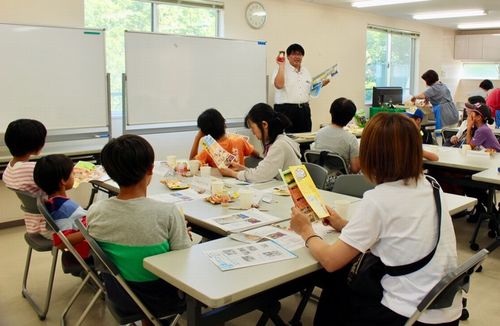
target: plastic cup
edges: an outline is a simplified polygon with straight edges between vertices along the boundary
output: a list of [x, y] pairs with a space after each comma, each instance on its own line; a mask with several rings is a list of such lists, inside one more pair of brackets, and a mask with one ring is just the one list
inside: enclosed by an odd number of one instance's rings
[[462, 144], [461, 151], [464, 154], [468, 153], [466, 152], [472, 149], [470, 145], [466, 144], [464, 144], [463, 146]]
[[190, 160], [188, 163], [189, 169], [191, 173], [193, 175], [197, 173], [200, 167], [200, 161], [196, 160]]
[[166, 159], [167, 165], [169, 165], [172, 169], [176, 167], [177, 159], [176, 160], [176, 155], [168, 155]]
[[339, 199], [341, 200], [336, 200], [333, 202], [335, 211], [337, 212], [337, 214], [344, 218], [347, 218], [350, 204], [351, 203], [347, 200]]
[[214, 180], [211, 184], [211, 191], [212, 195], [219, 195], [223, 193], [224, 189], [224, 183], [220, 180]]
[[211, 175], [211, 167], [209, 166], [204, 166], [200, 167], [200, 176], [205, 177], [210, 177]]
[[240, 207], [243, 209], [248, 209], [252, 207], [252, 204], [254, 192], [248, 189], [243, 189], [239, 191], [239, 195]]

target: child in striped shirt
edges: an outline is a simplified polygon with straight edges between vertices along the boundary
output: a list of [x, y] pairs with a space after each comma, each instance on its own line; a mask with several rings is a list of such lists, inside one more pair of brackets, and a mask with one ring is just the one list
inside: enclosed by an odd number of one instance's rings
[[[47, 131], [44, 125], [40, 121], [29, 119], [18, 119], [10, 123], [5, 131], [4, 141], [13, 157], [6, 167], [2, 178], [6, 186], [12, 189], [26, 191], [36, 195], [43, 194], [43, 192], [35, 183], [33, 177], [35, 162], [29, 162], [30, 156], [39, 154], [45, 143]], [[38, 214], [25, 213], [24, 217], [27, 233], [38, 233], [50, 240], [52, 232], [46, 229], [45, 221], [42, 215]]]

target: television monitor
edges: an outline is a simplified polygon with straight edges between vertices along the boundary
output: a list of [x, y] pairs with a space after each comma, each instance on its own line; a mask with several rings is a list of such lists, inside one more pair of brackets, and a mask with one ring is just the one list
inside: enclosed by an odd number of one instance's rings
[[373, 107], [381, 107], [384, 103], [397, 104], [402, 104], [403, 92], [402, 87], [373, 87], [373, 91], [372, 104]]

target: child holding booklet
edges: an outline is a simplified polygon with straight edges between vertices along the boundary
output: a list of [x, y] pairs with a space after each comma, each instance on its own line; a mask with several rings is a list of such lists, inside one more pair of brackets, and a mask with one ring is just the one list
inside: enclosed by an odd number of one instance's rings
[[254, 148], [245, 138], [237, 135], [227, 135], [226, 130], [225, 119], [219, 111], [213, 108], [210, 108], [201, 113], [197, 120], [197, 125], [199, 130], [194, 140], [190, 154], [190, 159], [197, 159], [203, 164], [207, 164], [212, 167], [217, 167], [217, 165], [206, 149], [204, 149], [198, 154], [198, 148], [200, 140], [205, 136], [208, 135], [212, 136], [223, 149], [236, 157], [239, 164], [244, 164], [244, 158], [247, 156], [260, 156]]
[[245, 119], [246, 127], [251, 129], [253, 134], [262, 142], [264, 149], [264, 159], [260, 161], [257, 167], [248, 169], [241, 165], [235, 163], [229, 168], [221, 168], [220, 170], [223, 175], [233, 177], [243, 181], [254, 182], [264, 182], [269, 181], [278, 176], [280, 169], [285, 170], [292, 165], [301, 165], [300, 158], [301, 155], [298, 143], [286, 136], [283, 132], [290, 125], [290, 121], [284, 114], [274, 111], [268, 104], [262, 103], [258, 103], [252, 107]]

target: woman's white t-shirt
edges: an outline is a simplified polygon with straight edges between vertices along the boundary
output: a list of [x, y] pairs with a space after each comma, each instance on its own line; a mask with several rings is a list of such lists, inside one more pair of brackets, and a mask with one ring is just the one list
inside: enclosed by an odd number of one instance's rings
[[[432, 187], [428, 181], [422, 176], [417, 183], [411, 180], [407, 186], [402, 180], [378, 185], [372, 190], [366, 192], [355, 214], [344, 228], [340, 236], [342, 241], [362, 252], [370, 249], [373, 254], [380, 257], [383, 263], [389, 266], [398, 266], [414, 262], [424, 257], [434, 248], [437, 238], [438, 217]], [[441, 191], [442, 218], [441, 223], [441, 237], [436, 251], [431, 261], [421, 269], [413, 273], [396, 277], [385, 275], [381, 282], [384, 289], [382, 304], [398, 314], [409, 317], [415, 311], [416, 307], [434, 285], [438, 283], [443, 276], [457, 267], [456, 241], [452, 222]], [[418, 320], [424, 323], [432, 323], [449, 322], [458, 319], [461, 313], [461, 295], [457, 294], [451, 307], [437, 310], [426, 310]]]

